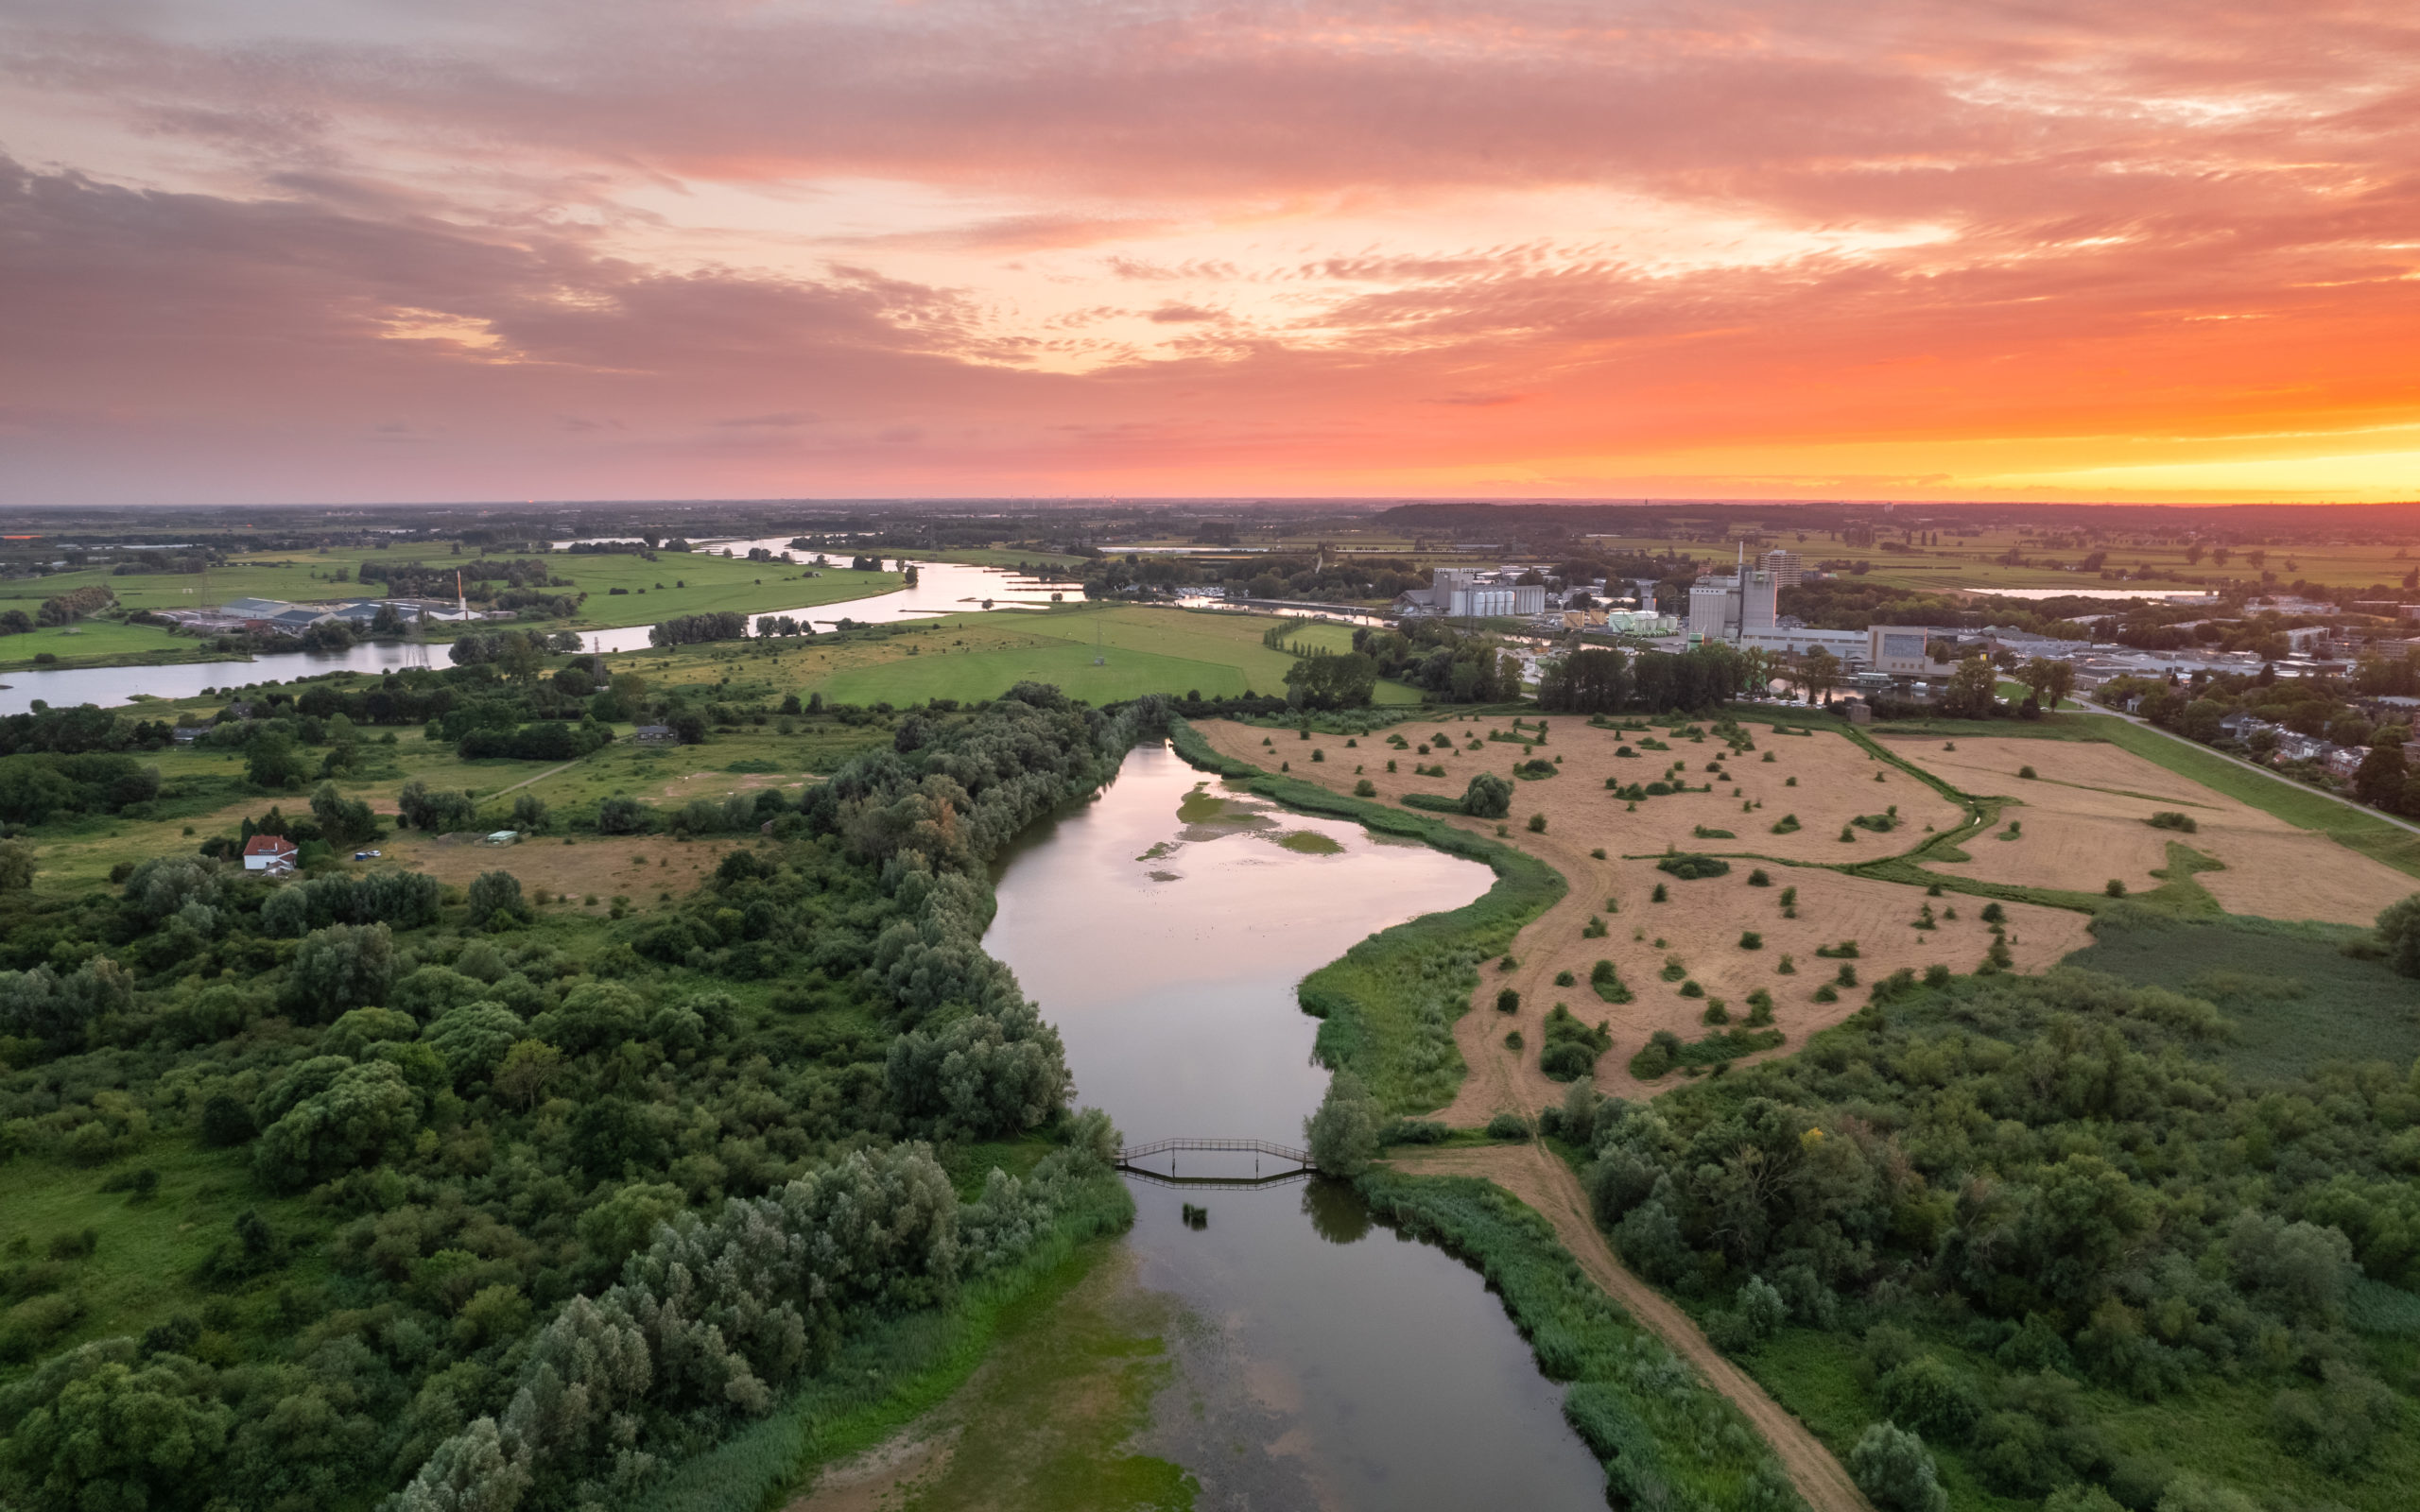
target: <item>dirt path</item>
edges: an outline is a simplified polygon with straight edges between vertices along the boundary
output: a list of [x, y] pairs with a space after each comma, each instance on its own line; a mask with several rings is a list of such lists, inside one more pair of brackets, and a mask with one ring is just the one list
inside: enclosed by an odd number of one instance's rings
[[1591, 1215], [1584, 1192], [1570, 1169], [1541, 1145], [1533, 1143], [1402, 1155], [1391, 1163], [1412, 1173], [1477, 1176], [1496, 1183], [1546, 1216], [1582, 1269], [1613, 1298], [1694, 1366], [1712, 1386], [1736, 1403], [1769, 1444], [1812, 1512], [1874, 1512], [1840, 1463], [1806, 1427], [1710, 1344], [1689, 1315], [1621, 1264]]
[[575, 759], [499, 790], [493, 796], [500, 797], [563, 772], [578, 765], [580, 759]]

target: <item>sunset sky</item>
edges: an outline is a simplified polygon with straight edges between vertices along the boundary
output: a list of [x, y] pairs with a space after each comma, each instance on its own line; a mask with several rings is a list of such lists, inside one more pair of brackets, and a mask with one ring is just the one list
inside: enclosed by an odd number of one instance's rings
[[2320, 501], [2420, 498], [2420, 5], [2381, 2], [1751, 0], [1738, 4], [1209, 4], [927, 0], [0, 0], [0, 504], [918, 495], [1288, 494]]

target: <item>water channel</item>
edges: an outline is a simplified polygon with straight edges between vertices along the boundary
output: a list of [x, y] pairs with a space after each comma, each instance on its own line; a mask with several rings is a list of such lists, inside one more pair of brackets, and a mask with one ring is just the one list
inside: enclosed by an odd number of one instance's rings
[[[1133, 1284], [1174, 1299], [1188, 1323], [1170, 1341], [1178, 1377], [1161, 1395], [1146, 1452], [1175, 1461], [1201, 1482], [1201, 1508], [1299, 1506], [1413, 1512], [1486, 1507], [1602, 1508], [1602, 1470], [1561, 1418], [1560, 1399], [1478, 1272], [1439, 1249], [1374, 1224], [1349, 1187], [1321, 1178], [1246, 1190], [1177, 1189], [1130, 1175], [1138, 1215], [1128, 1238]], [[1470, 901], [1493, 881], [1485, 868], [1422, 847], [1234, 798], [1163, 747], [1131, 752], [1115, 782], [1084, 807], [1036, 827], [1001, 864], [997, 916], [985, 940], [1061, 1031], [1082, 1103], [1108, 1109], [1130, 1144], [1173, 1136], [1248, 1137], [1295, 1144], [1327, 1081], [1309, 1055], [1316, 1025], [1296, 1005], [1298, 980], [1375, 929]], [[1254, 1158], [1194, 1153], [1173, 1157], [1178, 1177], [1252, 1177]], [[1184, 1221], [1184, 1203], [1207, 1207], [1206, 1227]]]

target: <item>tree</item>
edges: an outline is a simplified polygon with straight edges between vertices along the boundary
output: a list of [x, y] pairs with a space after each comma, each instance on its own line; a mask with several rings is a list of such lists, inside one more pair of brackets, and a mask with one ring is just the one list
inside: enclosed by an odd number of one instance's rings
[[475, 821], [475, 802], [467, 791], [431, 791], [422, 781], [414, 780], [402, 789], [398, 797], [399, 816], [403, 824], [433, 833], [450, 833], [470, 828]]
[[1369, 657], [1357, 651], [1340, 655], [1318, 655], [1295, 661], [1284, 676], [1289, 691], [1289, 702], [1303, 709], [1322, 710], [1366, 706], [1370, 701], [1376, 679], [1376, 663]]
[[289, 789], [300, 785], [309, 770], [303, 753], [290, 737], [279, 731], [266, 730], [254, 734], [246, 749], [248, 779], [258, 786], [274, 789]]
[[1886, 1421], [1871, 1425], [1852, 1449], [1847, 1467], [1855, 1482], [1883, 1512], [1946, 1512], [1948, 1498], [1938, 1483], [1936, 1468], [1920, 1436]]
[[334, 846], [347, 847], [364, 844], [380, 837], [377, 816], [366, 801], [344, 799], [332, 782], [322, 782], [313, 795], [311, 804], [314, 816], [324, 837]]
[[2420, 978], [2420, 893], [2416, 893], [2390, 905], [2377, 916], [2376, 922], [2377, 939], [2391, 967], [2400, 974]]
[[31, 842], [19, 837], [0, 839], [0, 893], [30, 889], [37, 869], [36, 851]]
[[1349, 1070], [1336, 1071], [1319, 1109], [1304, 1123], [1304, 1131], [1315, 1162], [1323, 1174], [1349, 1178], [1363, 1173], [1378, 1152], [1382, 1110], [1360, 1078]]
[[2383, 742], [2372, 746], [2354, 776], [2353, 784], [2357, 795], [2365, 802], [2391, 811], [2400, 808], [2408, 773], [2406, 758], [2400, 745]]
[[1502, 818], [1508, 816], [1512, 790], [1509, 781], [1491, 772], [1478, 772], [1471, 779], [1461, 802], [1462, 813], [1484, 818]]
[[1986, 658], [1977, 654], [1962, 661], [1951, 677], [1943, 696], [1943, 712], [1950, 717], [1975, 719], [1988, 718], [1996, 706], [1996, 674]]
[[381, 922], [359, 926], [338, 924], [316, 931], [304, 938], [290, 968], [286, 987], [287, 1005], [305, 1022], [330, 1022], [354, 1007], [383, 1005], [393, 982], [395, 964], [389, 927]]
[[543, 833], [547, 829], [550, 819], [549, 808], [544, 799], [533, 794], [525, 792], [515, 798], [512, 814], [515, 828], [527, 833]]
[[468, 914], [466, 921], [473, 928], [483, 928], [499, 919], [507, 923], [527, 921], [529, 911], [523, 898], [521, 884], [512, 873], [499, 869], [483, 873], [474, 880], [468, 890]]
[[199, 1508], [215, 1498], [216, 1472], [235, 1423], [235, 1411], [220, 1399], [213, 1370], [177, 1353], [155, 1353], [138, 1363], [133, 1340], [118, 1338], [91, 1343], [48, 1363], [13, 1391], [31, 1409], [16, 1423], [7, 1450], [15, 1487], [38, 1512], [89, 1512], [95, 1508], [150, 1509], [160, 1512]]
[[274, 1190], [295, 1191], [354, 1167], [375, 1163], [390, 1146], [408, 1138], [418, 1128], [417, 1097], [399, 1066], [383, 1059], [345, 1065], [324, 1090], [302, 1099], [261, 1133], [254, 1146], [254, 1172]]
[[1818, 647], [1806, 654], [1799, 662], [1798, 677], [1806, 689], [1810, 702], [1821, 703], [1841, 681], [1841, 668], [1839, 659], [1827, 650]]

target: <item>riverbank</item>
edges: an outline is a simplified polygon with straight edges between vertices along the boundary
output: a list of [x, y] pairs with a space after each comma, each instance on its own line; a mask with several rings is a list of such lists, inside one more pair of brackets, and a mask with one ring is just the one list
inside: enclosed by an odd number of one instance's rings
[[826, 1469], [880, 1447], [963, 1388], [1003, 1340], [1023, 1337], [1115, 1252], [1115, 1237], [1132, 1223], [1133, 1202], [1115, 1174], [1104, 1171], [1088, 1179], [1082, 1196], [1016, 1263], [963, 1288], [952, 1304], [894, 1318], [849, 1344], [828, 1368], [769, 1414], [715, 1447], [672, 1468], [631, 1504], [632, 1512], [754, 1512], [812, 1492]]
[[1560, 902], [1568, 889], [1563, 875], [1534, 856], [1440, 820], [1337, 793], [1313, 782], [1275, 774], [1219, 751], [1185, 720], [1170, 719], [1170, 747], [1187, 761], [1287, 808], [1351, 820], [1378, 834], [1407, 839], [1490, 867], [1497, 879], [1485, 895], [1461, 908], [1419, 918], [1373, 935], [1305, 979], [1299, 990], [1303, 1009], [1322, 1021], [1315, 1053], [1329, 1069], [1352, 1069], [1392, 1113], [1423, 1112], [1450, 1103], [1469, 1068], [1456, 1042], [1455, 1023], [1467, 1012], [1481, 961], [1504, 954], [1523, 927]]

